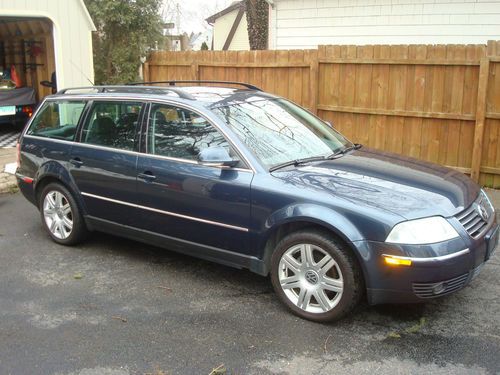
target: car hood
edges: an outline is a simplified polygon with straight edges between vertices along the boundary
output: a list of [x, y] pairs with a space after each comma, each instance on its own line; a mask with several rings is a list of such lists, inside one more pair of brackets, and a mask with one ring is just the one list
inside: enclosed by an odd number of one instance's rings
[[395, 154], [383, 152], [364, 147], [336, 159], [308, 165], [272, 174], [298, 187], [325, 193], [327, 191], [336, 199], [346, 200], [351, 204], [367, 206], [391, 212], [408, 220], [418, 218], [438, 215], [446, 217], [455, 215], [470, 205], [476, 198], [479, 193], [479, 186], [462, 173], [442, 166]]

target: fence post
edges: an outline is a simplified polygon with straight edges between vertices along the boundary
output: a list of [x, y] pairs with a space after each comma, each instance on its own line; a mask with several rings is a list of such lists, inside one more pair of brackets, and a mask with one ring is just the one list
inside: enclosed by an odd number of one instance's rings
[[318, 48], [311, 58], [310, 63], [310, 82], [311, 104], [311, 112], [318, 116], [318, 101], [319, 79], [319, 65]]
[[471, 177], [475, 182], [479, 182], [480, 171], [484, 136], [484, 132], [487, 95], [490, 62], [489, 57], [483, 57], [480, 62], [479, 80], [478, 87], [476, 111], [474, 138], [472, 158], [471, 169]]
[[150, 76], [149, 61], [148, 63], [147, 61], [143, 63], [143, 80], [144, 82], [148, 82], [151, 81]]

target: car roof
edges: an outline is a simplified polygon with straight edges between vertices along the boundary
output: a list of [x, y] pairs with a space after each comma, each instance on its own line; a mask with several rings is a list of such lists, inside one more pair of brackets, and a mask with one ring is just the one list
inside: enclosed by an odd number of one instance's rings
[[[213, 108], [231, 105], [243, 102], [265, 100], [277, 98], [277, 96], [267, 93], [252, 85], [242, 84], [244, 88], [212, 86], [146, 86], [138, 85], [116, 86], [111, 85], [107, 86], [100, 86], [80, 87], [64, 89], [48, 98], [78, 98], [83, 97], [87, 99], [108, 98], [118, 99], [122, 98], [144, 100], [162, 100], [167, 99], [187, 104], [198, 103], [207, 108]], [[234, 82], [230, 84], [238, 85], [239, 83]]]

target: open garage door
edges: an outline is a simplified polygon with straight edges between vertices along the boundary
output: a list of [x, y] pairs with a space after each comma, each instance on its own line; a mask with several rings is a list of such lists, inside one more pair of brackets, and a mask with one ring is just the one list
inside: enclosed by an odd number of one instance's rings
[[47, 95], [51, 94], [56, 84], [53, 27], [52, 22], [45, 18], [0, 17], [0, 143], [0, 147], [13, 146], [8, 142], [15, 143], [16, 135], [30, 117], [38, 102]]
[[51, 88], [43, 86], [40, 82], [45, 81], [50, 81], [52, 73], [55, 72], [54, 44], [52, 24], [50, 20], [41, 18], [28, 18], [0, 17], [0, 66], [7, 70], [14, 66], [23, 86], [35, 88], [36, 99], [39, 100], [51, 93]]

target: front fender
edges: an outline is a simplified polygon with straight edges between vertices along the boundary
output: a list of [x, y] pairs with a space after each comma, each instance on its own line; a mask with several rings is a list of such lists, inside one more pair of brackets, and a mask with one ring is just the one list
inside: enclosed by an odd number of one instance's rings
[[362, 258], [366, 257], [366, 254], [359, 253], [359, 249], [353, 245], [353, 241], [359, 241], [364, 239], [363, 235], [352, 222], [348, 219], [346, 215], [333, 210], [327, 207], [309, 203], [304, 204], [292, 204], [282, 208], [272, 213], [266, 220], [262, 233], [258, 236], [261, 240], [257, 247], [262, 252], [260, 257], [269, 268], [269, 260], [274, 249], [269, 248], [266, 244], [273, 234], [283, 225], [293, 223], [308, 223], [320, 226], [334, 233], [346, 242], [352, 250], [356, 253], [356, 257]]
[[293, 222], [309, 222], [320, 225], [334, 232], [347, 242], [351, 242], [363, 239], [362, 235], [353, 223], [348, 220], [345, 216], [327, 207], [313, 204], [294, 204], [284, 207], [270, 215], [265, 224], [266, 232], [271, 233], [281, 225]]
[[292, 204], [276, 211], [269, 216], [265, 223], [262, 234], [258, 237], [262, 239], [259, 248], [261, 251], [261, 259], [265, 270], [261, 273], [265, 274], [269, 271], [270, 265], [270, 261], [274, 248], [265, 245], [271, 237], [282, 225], [293, 223], [311, 223], [322, 227], [334, 233], [342, 239], [352, 250], [361, 265], [364, 273], [363, 260], [367, 257], [362, 248], [354, 246], [353, 242], [364, 239], [363, 235], [358, 229], [346, 216], [327, 207], [308, 203], [309, 204]]

